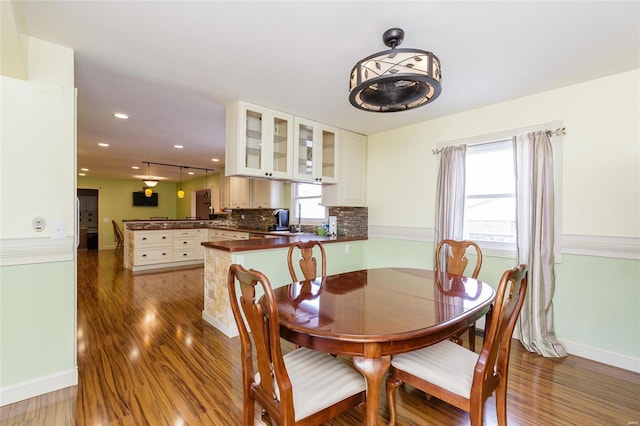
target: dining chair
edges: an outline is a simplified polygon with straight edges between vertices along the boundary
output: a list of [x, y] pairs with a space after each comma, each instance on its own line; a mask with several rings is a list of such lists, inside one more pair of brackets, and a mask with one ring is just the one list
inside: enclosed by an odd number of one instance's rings
[[123, 248], [124, 240], [123, 234], [119, 226], [115, 220], [112, 220], [113, 229], [114, 233], [114, 238], [116, 242], [116, 246], [115, 251], [117, 251], [121, 248]]
[[[278, 312], [273, 290], [267, 277], [258, 271], [233, 264], [229, 269], [228, 286], [232, 312], [240, 334], [243, 396], [243, 417], [245, 426], [253, 426], [255, 401], [259, 402], [263, 412], [279, 425], [307, 425], [323, 423], [349, 409], [366, 402], [366, 383], [364, 377], [345, 363], [327, 354], [301, 347], [283, 355], [280, 340]], [[255, 345], [255, 366], [252, 354]], [[236, 281], [240, 290], [239, 296], [236, 290]], [[258, 299], [261, 292], [265, 295]]]
[[508, 365], [513, 331], [523, 303], [527, 287], [527, 266], [522, 264], [504, 272], [499, 283], [494, 304], [488, 316], [488, 324], [480, 355], [448, 340], [414, 351], [397, 355], [392, 360], [386, 386], [390, 415], [390, 425], [394, 425], [396, 416], [395, 391], [402, 383], [406, 383], [461, 409], [469, 413], [471, 426], [483, 425], [484, 402], [495, 390], [498, 425], [506, 425], [506, 406]]
[[305, 280], [311, 280], [317, 277], [317, 262], [313, 254], [314, 247], [318, 247], [321, 255], [321, 277], [326, 276], [326, 253], [322, 244], [317, 239], [305, 242], [293, 242], [289, 248], [288, 255], [288, 266], [291, 277], [294, 282], [298, 282], [294, 264], [294, 254], [298, 251], [300, 252], [299, 265]]
[[[482, 264], [482, 253], [479, 247], [475, 242], [467, 240], [460, 241], [448, 239], [443, 239], [438, 244], [436, 248], [435, 259], [435, 271], [439, 272], [444, 265], [441, 256], [442, 252], [446, 250], [446, 272], [457, 275], [463, 275], [468, 265], [469, 260], [466, 255], [469, 247], [473, 247], [476, 255], [476, 263], [471, 278], [477, 278], [479, 272]], [[472, 351], [475, 351], [475, 339], [476, 331], [475, 322], [468, 327], [469, 341], [469, 346]], [[452, 339], [457, 343], [462, 345], [462, 340], [460, 335], [456, 335]]]

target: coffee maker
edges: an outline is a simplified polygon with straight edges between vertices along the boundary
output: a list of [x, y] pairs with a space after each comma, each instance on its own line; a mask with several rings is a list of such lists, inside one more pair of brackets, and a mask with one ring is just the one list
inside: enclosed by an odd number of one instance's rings
[[289, 231], [289, 209], [276, 209], [273, 213], [275, 220], [275, 224], [269, 227], [269, 231]]

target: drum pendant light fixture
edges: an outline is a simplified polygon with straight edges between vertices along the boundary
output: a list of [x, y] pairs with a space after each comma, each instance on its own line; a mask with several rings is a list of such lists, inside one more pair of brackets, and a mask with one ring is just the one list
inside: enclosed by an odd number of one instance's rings
[[433, 53], [417, 49], [406, 48], [396, 49], [402, 43], [404, 36], [404, 30], [397, 28], [393, 28], [386, 31], [383, 35], [383, 43], [392, 49], [379, 52], [358, 61], [351, 71], [349, 88], [350, 92], [349, 99], [351, 104], [357, 108], [367, 111], [378, 112], [394, 112], [408, 110], [422, 106], [435, 100], [441, 94], [441, 74], [440, 61]]

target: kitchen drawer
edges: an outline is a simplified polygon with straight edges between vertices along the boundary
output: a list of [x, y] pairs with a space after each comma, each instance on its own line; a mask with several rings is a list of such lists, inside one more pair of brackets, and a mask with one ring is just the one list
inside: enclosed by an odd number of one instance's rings
[[170, 248], [151, 248], [147, 249], [136, 249], [134, 252], [134, 265], [141, 265], [170, 262], [173, 261], [173, 250]]
[[169, 231], [136, 231], [134, 236], [135, 240], [134, 243], [136, 247], [141, 247], [153, 245], [165, 245], [172, 246], [173, 236], [172, 231], [168, 230]]
[[210, 230], [209, 233], [209, 241], [217, 241], [238, 240], [249, 239], [249, 233], [243, 232], [230, 231], [216, 230]]
[[198, 252], [196, 248], [192, 248], [190, 249], [175, 249], [173, 253], [173, 261], [176, 262], [190, 260], [203, 259], [200, 257], [198, 257]]
[[174, 230], [173, 233], [173, 237], [174, 239], [179, 238], [191, 238], [189, 237], [197, 238], [198, 234], [198, 230], [196, 229], [186, 229], [182, 230]]
[[198, 241], [197, 236], [191, 237], [176, 237], [174, 234], [173, 244], [173, 248], [175, 249], [192, 248], [196, 248], [198, 245]]

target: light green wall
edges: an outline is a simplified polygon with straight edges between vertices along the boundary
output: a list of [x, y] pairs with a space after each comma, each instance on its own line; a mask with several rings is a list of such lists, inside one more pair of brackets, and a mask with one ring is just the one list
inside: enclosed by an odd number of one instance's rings
[[636, 260], [616, 259], [600, 257], [569, 255], [564, 255], [562, 264], [556, 264], [556, 288], [554, 300], [555, 329], [558, 336], [587, 346], [600, 348], [640, 359], [640, 262]]
[[[287, 257], [288, 249], [282, 248], [283, 249], [266, 250], [254, 252], [239, 252], [233, 256], [233, 262], [241, 263], [247, 268], [252, 268], [260, 271], [267, 275], [273, 287], [277, 287], [292, 282], [287, 267]], [[332, 274], [355, 270], [363, 269], [365, 266], [366, 250], [365, 252], [366, 241], [357, 241], [346, 243], [332, 243], [324, 245], [327, 258], [327, 273]], [[314, 252], [314, 256], [319, 260], [320, 252]]]
[[0, 295], [0, 332], [2, 349], [0, 353], [0, 385], [5, 386], [19, 383], [73, 369], [75, 341], [75, 315], [76, 303], [74, 279], [75, 269], [73, 262], [55, 262], [35, 265], [5, 266], [0, 269], [1, 290]]
[[[369, 226], [397, 226], [430, 229], [434, 226], [436, 185], [439, 157], [431, 153], [439, 144], [561, 120], [568, 131], [561, 143], [561, 165], [562, 235], [640, 238], [640, 69], [502, 103], [368, 136], [368, 186]], [[555, 332], [560, 339], [597, 350], [640, 359], [640, 261], [563, 254], [561, 263], [556, 265], [556, 294], [554, 300]], [[423, 253], [425, 258], [432, 259], [433, 243], [371, 238], [367, 252], [367, 266], [402, 264], [422, 266], [428, 262], [415, 252]], [[515, 260], [485, 257], [480, 278], [495, 283], [506, 268], [512, 266]]]

